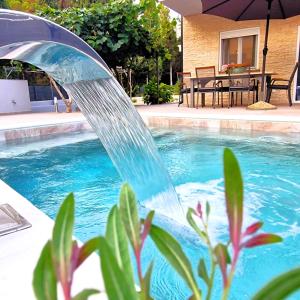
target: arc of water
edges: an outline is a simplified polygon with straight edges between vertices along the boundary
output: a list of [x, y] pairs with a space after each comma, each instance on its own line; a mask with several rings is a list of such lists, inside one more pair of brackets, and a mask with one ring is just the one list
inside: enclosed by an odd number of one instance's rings
[[122, 178], [133, 186], [141, 204], [152, 202], [152, 206], [157, 209], [168, 207], [162, 211], [173, 218], [182, 211], [178, 198], [169, 176], [162, 163], [150, 133], [125, 92], [112, 75], [101, 57], [81, 39], [65, 29], [49, 21], [32, 15], [6, 10], [0, 10], [0, 59], [15, 59], [35, 65], [50, 75], [64, 87], [77, 104], [97, 134]]

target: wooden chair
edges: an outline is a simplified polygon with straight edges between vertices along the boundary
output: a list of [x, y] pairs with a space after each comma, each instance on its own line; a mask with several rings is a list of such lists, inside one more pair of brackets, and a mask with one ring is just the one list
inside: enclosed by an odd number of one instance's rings
[[[244, 64], [231, 64], [228, 66], [229, 84], [229, 100], [228, 107], [233, 106], [234, 102], [234, 96], [236, 96], [236, 106], [237, 104], [237, 93], [240, 93], [241, 97], [241, 105], [243, 105], [243, 93], [246, 92], [248, 93], [248, 101], [249, 103], [250, 96], [250, 92], [253, 92], [253, 97], [252, 101], [254, 104], [255, 100], [255, 94], [258, 88], [257, 87], [256, 81], [255, 79], [251, 79], [250, 75], [251, 71], [250, 65]], [[240, 74], [244, 76], [242, 77], [237, 79], [232, 76], [238, 74]]]
[[270, 103], [271, 95], [273, 90], [286, 90], [288, 94], [289, 107], [290, 106], [292, 106], [292, 102], [291, 93], [292, 83], [297, 70], [299, 66], [299, 62], [297, 62], [293, 70], [289, 79], [279, 78], [275, 78], [271, 80], [270, 84], [267, 85], [267, 91], [266, 100], [269, 104]]
[[[215, 66], [207, 66], [205, 67], [196, 67], [195, 69], [196, 77], [199, 78], [211, 77], [215, 78], [212, 80], [208, 80], [205, 85], [204, 87], [203, 84], [203, 80], [202, 82], [202, 86], [200, 81], [198, 81], [197, 88], [197, 103], [196, 108], [200, 107], [199, 106], [199, 100], [200, 94], [202, 99], [202, 94], [208, 93], [212, 93], [213, 95], [212, 105], [215, 109], [216, 92], [218, 96], [218, 106], [219, 104], [219, 92], [221, 92], [221, 98], [222, 108], [223, 106], [223, 91], [221, 88], [222, 82], [216, 80], [216, 73]], [[206, 105], [202, 102], [202, 107]], [[204, 82], [205, 84], [205, 79]]]
[[180, 106], [180, 104], [184, 103], [184, 95], [186, 95], [186, 100], [188, 108], [189, 106], [189, 102], [188, 95], [191, 91], [190, 86], [190, 82], [191, 72], [177, 72], [177, 80], [179, 81], [180, 91], [178, 107]]

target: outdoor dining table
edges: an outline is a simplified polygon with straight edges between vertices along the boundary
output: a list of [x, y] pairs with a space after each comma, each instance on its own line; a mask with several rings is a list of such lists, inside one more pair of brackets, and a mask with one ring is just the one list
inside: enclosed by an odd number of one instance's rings
[[[219, 81], [224, 80], [229, 80], [229, 78], [228, 74], [219, 74], [214, 77], [190, 77], [190, 89], [191, 95], [190, 100], [189, 107], [195, 107], [195, 94], [196, 90], [195, 89], [198, 85], [199, 84], [201, 88], [204, 88], [207, 84], [208, 83], [213, 80]], [[276, 73], [272, 72], [265, 72], [265, 81], [264, 81], [266, 85], [271, 82], [272, 75], [276, 75]], [[241, 79], [249, 77], [249, 74], [248, 74], [242, 73], [244, 74], [233, 74], [231, 75], [231, 79]], [[250, 78], [253, 79], [261, 79], [262, 77], [262, 72], [251, 72], [250, 74]], [[201, 104], [204, 108], [205, 104], [205, 93], [201, 93]], [[258, 93], [256, 96], [256, 101], [258, 101]]]

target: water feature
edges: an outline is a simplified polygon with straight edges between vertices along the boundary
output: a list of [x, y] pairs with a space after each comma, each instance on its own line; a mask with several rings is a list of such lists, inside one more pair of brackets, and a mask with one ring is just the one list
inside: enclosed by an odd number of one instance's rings
[[115, 78], [112, 77], [107, 79], [101, 79], [90, 81], [81, 81], [64, 85], [64, 87], [76, 102], [85, 115], [97, 134], [121, 176], [125, 181], [130, 182], [138, 196], [138, 199], [143, 202], [167, 205], [169, 208], [168, 213], [171, 217], [178, 214], [178, 206], [170, 203], [176, 201], [176, 193], [172, 185], [168, 174], [163, 167], [159, 156], [150, 133], [137, 111], [133, 108], [130, 100]]
[[110, 157], [120, 174], [123, 180], [129, 182], [135, 191], [140, 202], [144, 205], [155, 205], [156, 210], [168, 204], [173, 208], [166, 211], [171, 217], [182, 210], [176, 193], [169, 176], [159, 156], [151, 135], [144, 123], [132, 104], [129, 98], [97, 53], [79, 38], [65, 29], [44, 19], [32, 15], [0, 9], [0, 27], [5, 29], [0, 32], [0, 59], [13, 59], [29, 63], [38, 67], [43, 70], [51, 76], [66, 89], [70, 97], [73, 98], [97, 134]]

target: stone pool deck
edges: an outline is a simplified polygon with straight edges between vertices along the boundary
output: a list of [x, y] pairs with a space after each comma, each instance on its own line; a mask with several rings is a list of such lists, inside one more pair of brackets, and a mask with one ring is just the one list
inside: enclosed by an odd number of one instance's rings
[[[149, 106], [141, 105], [135, 106], [147, 125], [151, 126], [168, 127], [197, 127], [215, 130], [230, 129], [234, 129], [252, 131], [259, 131], [289, 133], [300, 133], [300, 103], [291, 107], [283, 106], [275, 110], [263, 111], [254, 111], [248, 110], [242, 107], [226, 108], [219, 108], [213, 109], [210, 107], [195, 109], [196, 108], [179, 107], [175, 104], [166, 104]], [[80, 112], [75, 112], [70, 114], [64, 113], [34, 113], [10, 115], [0, 115], [0, 141], [4, 141], [27, 137], [41, 136], [68, 132], [83, 131], [91, 129], [84, 117]]]

